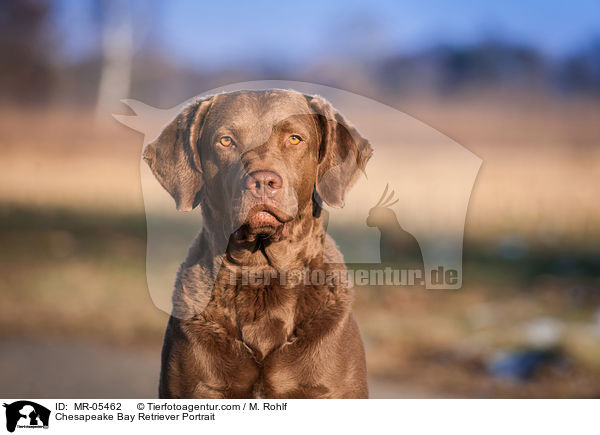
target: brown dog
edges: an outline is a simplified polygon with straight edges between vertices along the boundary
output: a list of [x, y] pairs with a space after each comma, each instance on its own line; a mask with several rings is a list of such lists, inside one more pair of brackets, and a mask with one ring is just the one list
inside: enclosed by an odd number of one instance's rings
[[[178, 210], [189, 210], [201, 204], [204, 224], [178, 274], [173, 298], [174, 308], [167, 327], [163, 349], [159, 396], [163, 398], [363, 398], [368, 396], [364, 349], [351, 309], [352, 294], [344, 279], [311, 280], [301, 279], [289, 271], [300, 271], [304, 278], [315, 271], [338, 278], [344, 269], [342, 255], [323, 228], [321, 200], [334, 207], [342, 207], [345, 193], [359, 176], [372, 152], [369, 143], [322, 98], [307, 96], [293, 91], [269, 90], [265, 91], [243, 91], [201, 98], [185, 108], [144, 151], [144, 158], [161, 184], [174, 197]], [[246, 280], [248, 271], [266, 279]]]

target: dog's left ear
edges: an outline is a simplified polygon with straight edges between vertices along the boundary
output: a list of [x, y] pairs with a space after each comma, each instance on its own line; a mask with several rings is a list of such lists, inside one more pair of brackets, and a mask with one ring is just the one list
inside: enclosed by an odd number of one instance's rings
[[204, 119], [212, 102], [213, 97], [206, 97], [197, 100], [183, 109], [177, 117], [165, 127], [157, 139], [146, 147], [143, 153], [143, 157], [160, 183], [175, 200], [177, 210], [184, 211], [189, 211], [198, 205], [203, 182], [201, 161], [198, 149], [198, 139], [201, 133]]
[[338, 208], [343, 207], [345, 195], [356, 181], [365, 168], [367, 162], [370, 158], [373, 151], [370, 144], [358, 131], [355, 127], [351, 124], [321, 96], [306, 96], [308, 103], [317, 115], [319, 127], [321, 132], [321, 142], [319, 148], [316, 188], [317, 193], [328, 205]]

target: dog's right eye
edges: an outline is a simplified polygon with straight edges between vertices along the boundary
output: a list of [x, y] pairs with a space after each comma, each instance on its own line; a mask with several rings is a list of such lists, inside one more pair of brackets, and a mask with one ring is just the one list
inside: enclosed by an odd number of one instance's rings
[[229, 147], [233, 145], [233, 140], [231, 137], [227, 136], [224, 136], [220, 138], [219, 143], [224, 147]]
[[288, 138], [288, 142], [292, 145], [298, 145], [302, 140], [302, 138], [300, 136], [296, 135], [292, 135]]

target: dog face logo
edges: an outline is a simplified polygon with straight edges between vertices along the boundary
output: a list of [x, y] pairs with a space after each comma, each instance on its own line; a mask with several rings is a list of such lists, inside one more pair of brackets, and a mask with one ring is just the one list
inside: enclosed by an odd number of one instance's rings
[[6, 409], [6, 427], [9, 432], [14, 432], [16, 428], [48, 428], [50, 415], [51, 411], [43, 406], [31, 401], [22, 400], [7, 404], [2, 404]]
[[[285, 81], [256, 81], [234, 84], [215, 89], [170, 109], [157, 109], [134, 100], [122, 100], [136, 115], [112, 115], [121, 123], [144, 134], [144, 158], [140, 170], [147, 226], [147, 283], [153, 302], [167, 313], [172, 314], [172, 280], [199, 230], [199, 221], [203, 227], [214, 224], [210, 234], [224, 235], [212, 242], [222, 252], [226, 251], [228, 238], [255, 210], [257, 196], [271, 200], [265, 187], [279, 191], [280, 202], [275, 209], [256, 215], [253, 223], [276, 224], [298, 214], [297, 204], [314, 188], [325, 230], [338, 244], [346, 263], [365, 269], [383, 264], [395, 270], [421, 270], [423, 282], [418, 283], [428, 289], [459, 289], [462, 285], [462, 259], [463, 237], [469, 200], [482, 160], [453, 140], [418, 120], [391, 107], [346, 91], [308, 83]], [[351, 139], [334, 116], [323, 116], [325, 106], [289, 105], [289, 111], [282, 111], [283, 104], [242, 104], [229, 112], [238, 116], [253, 107], [274, 108], [270, 116], [248, 115], [233, 123], [229, 116], [217, 116], [220, 112], [206, 107], [217, 100], [224, 102], [230, 93], [263, 91], [267, 89], [292, 89], [316, 102], [311, 96], [321, 95], [338, 111], [348, 116], [373, 149], [372, 155], [355, 146], [329, 155], [316, 153], [311, 127], [341, 132], [339, 137]], [[298, 145], [286, 148], [298, 159], [285, 159], [283, 154], [271, 155], [279, 175], [288, 175], [286, 185], [271, 173], [257, 172], [253, 178], [248, 172], [259, 161], [252, 158], [267, 150], [263, 145], [274, 141], [278, 134], [291, 127], [306, 131]], [[155, 164], [161, 156], [184, 157], [176, 167], [199, 169], [190, 176], [174, 180], [183, 182], [188, 190], [178, 190], [171, 184], [161, 185], [160, 178], [170, 174], [167, 181], [172, 180], [174, 172], [164, 171]], [[190, 210], [196, 206], [202, 189], [216, 206], [206, 221], [197, 207], [186, 215], [178, 213], [173, 206], [173, 197], [179, 210]], [[156, 142], [162, 134], [175, 139], [188, 138], [178, 147], [156, 148]], [[302, 170], [314, 154], [321, 160], [318, 172]], [[216, 272], [203, 274], [202, 288], [210, 292]], [[339, 183], [341, 173], [358, 174]], [[196, 144], [202, 152], [189, 153], [191, 143]], [[286, 225], [279, 225], [274, 237], [282, 235]], [[217, 172], [216, 167], [231, 167], [231, 172]], [[240, 139], [247, 129], [258, 131]], [[196, 304], [208, 303], [209, 297], [202, 297]], [[320, 122], [303, 122], [307, 115]], [[307, 189], [304, 183], [308, 180], [316, 182]], [[290, 178], [289, 174], [303, 174], [302, 178]], [[179, 128], [187, 131], [187, 135], [178, 135]], [[242, 185], [240, 174], [249, 176]], [[145, 161], [155, 162], [153, 171]], [[339, 189], [355, 182], [352, 189]], [[203, 135], [211, 140], [197, 142]], [[241, 131], [231, 133], [232, 125]], [[209, 270], [218, 270], [218, 266], [210, 265]], [[309, 148], [313, 150], [310, 154], [301, 154]], [[235, 151], [247, 161], [237, 159]], [[370, 201], [378, 198], [383, 193], [377, 204]], [[152, 173], [158, 169], [159, 179]], [[280, 216], [268, 216], [271, 211]]]

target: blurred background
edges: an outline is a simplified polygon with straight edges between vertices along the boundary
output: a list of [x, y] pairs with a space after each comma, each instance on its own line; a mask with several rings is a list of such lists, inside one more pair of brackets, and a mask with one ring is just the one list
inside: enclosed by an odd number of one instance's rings
[[145, 281], [146, 224], [138, 170], [143, 137], [112, 120], [111, 113], [130, 113], [118, 100], [128, 97], [165, 109], [212, 88], [240, 81], [277, 79], [304, 81], [341, 88], [379, 101], [417, 118], [461, 144], [484, 160], [470, 202], [465, 231], [463, 289], [442, 291], [400, 288], [357, 288], [355, 310], [367, 350], [372, 397], [600, 397], [600, 8], [595, 0], [413, 2], [395, 1], [216, 2], [116, 0], [5, 0], [0, 3], [0, 392], [6, 397], [150, 397], [156, 394], [160, 348], [167, 315], [152, 304]]

